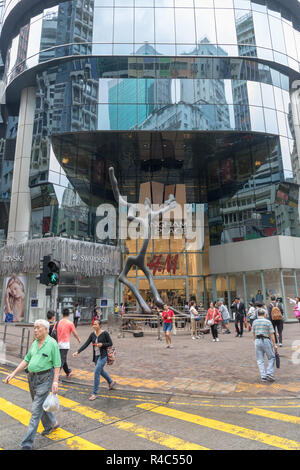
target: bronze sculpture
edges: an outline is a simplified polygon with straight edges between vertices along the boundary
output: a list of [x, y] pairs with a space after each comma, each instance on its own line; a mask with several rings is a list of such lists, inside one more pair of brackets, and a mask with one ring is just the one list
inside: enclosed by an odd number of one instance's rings
[[[147, 216], [144, 218], [134, 216], [134, 205], [126, 201], [121, 195], [119, 189], [117, 180], [114, 173], [114, 167], [109, 167], [109, 174], [114, 196], [119, 206], [128, 206], [128, 221], [134, 221], [140, 223], [144, 230], [145, 236], [142, 247], [137, 256], [128, 256], [125, 266], [118, 279], [132, 291], [140, 307], [144, 313], [151, 314], [152, 311], [143, 298], [137, 287], [127, 279], [128, 273], [132, 266], [137, 266], [142, 271], [143, 271], [148, 280], [150, 289], [153, 295], [155, 305], [160, 308], [163, 308], [164, 303], [160, 296], [156, 287], [151, 273], [145, 262], [145, 258], [149, 242], [151, 238], [151, 225], [153, 220], [160, 216], [159, 215], [172, 210], [177, 206], [174, 195], [170, 195], [169, 199], [165, 202], [165, 206], [156, 211], [152, 211], [150, 199], [146, 198], [144, 202]], [[173, 309], [175, 313], [177, 311]]]

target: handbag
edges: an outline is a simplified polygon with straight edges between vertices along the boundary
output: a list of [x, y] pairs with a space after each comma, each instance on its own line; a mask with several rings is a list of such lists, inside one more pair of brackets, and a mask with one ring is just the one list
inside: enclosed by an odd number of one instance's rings
[[215, 322], [215, 317], [214, 319], [215, 315], [215, 308], [213, 312], [213, 317], [211, 319], [207, 320], [207, 325], [209, 326], [213, 326]]
[[113, 365], [114, 362], [116, 357], [116, 351], [115, 347], [111, 347], [113, 346], [107, 348], [107, 365]]
[[297, 306], [296, 308], [295, 306], [294, 310], [294, 314], [296, 318], [300, 318], [300, 311]]

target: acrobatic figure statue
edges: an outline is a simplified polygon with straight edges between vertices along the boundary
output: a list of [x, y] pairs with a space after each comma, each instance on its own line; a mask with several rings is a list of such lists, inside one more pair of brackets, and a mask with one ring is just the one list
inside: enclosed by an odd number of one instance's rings
[[151, 206], [151, 202], [147, 197], [145, 200], [145, 207], [147, 216], [144, 218], [135, 217], [134, 213], [134, 209], [133, 205], [127, 202], [120, 194], [117, 180], [114, 173], [114, 168], [110, 166], [109, 171], [110, 180], [113, 190], [114, 196], [118, 204], [124, 206], [128, 206], [128, 222], [136, 221], [143, 227], [144, 233], [144, 241], [141, 249], [137, 256], [128, 256], [125, 266], [118, 279], [132, 291], [140, 307], [144, 313], [151, 314], [152, 311], [143, 298], [136, 286], [127, 279], [127, 276], [129, 271], [133, 265], [137, 266], [142, 271], [143, 271], [149, 282], [149, 287], [153, 295], [154, 302], [159, 308], [163, 307], [164, 303], [159, 294], [156, 287], [151, 273], [145, 262], [145, 258], [148, 245], [151, 238], [151, 225], [153, 220], [159, 216], [159, 215], [172, 210], [177, 206], [174, 196], [170, 195], [169, 199], [165, 202], [165, 206], [157, 211], [152, 211]]

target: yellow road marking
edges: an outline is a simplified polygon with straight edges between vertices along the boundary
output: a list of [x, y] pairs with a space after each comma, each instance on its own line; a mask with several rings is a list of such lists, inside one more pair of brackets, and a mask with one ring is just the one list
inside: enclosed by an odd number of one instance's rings
[[[64, 440], [64, 444], [65, 444], [72, 450], [105, 450], [105, 449], [73, 434], [61, 428], [58, 428], [46, 437], [52, 440], [57, 441]], [[28, 426], [30, 421], [31, 413], [24, 409], [0, 397], [0, 410], [14, 419], [18, 421], [23, 425]], [[44, 428], [40, 423], [37, 429], [38, 433], [42, 432]]]
[[264, 443], [274, 447], [289, 450], [300, 450], [300, 442], [295, 441], [253, 430], [208, 418], [203, 417], [169, 408], [160, 406], [156, 407], [153, 404], [145, 403], [137, 406], [139, 408], [169, 417], [189, 422], [195, 424], [231, 434], [244, 438]]
[[266, 417], [272, 419], [291, 423], [296, 424], [300, 424], [300, 417], [290, 415], [271, 411], [266, 410], [258, 408], [252, 408], [254, 409], [248, 411], [247, 413], [252, 415], [256, 415], [262, 417]]
[[[64, 397], [59, 396], [60, 405], [73, 411], [83, 416], [99, 422], [106, 425], [110, 425], [124, 431], [131, 432], [140, 437], [169, 448], [176, 450], [209, 450], [209, 449], [200, 445], [177, 438], [171, 435], [129, 422], [120, 420], [120, 418], [109, 416], [103, 412], [90, 407], [84, 406], [77, 402]], [[13, 379], [9, 384], [26, 391], [30, 390], [27, 384], [17, 379]], [[50, 434], [55, 436], [54, 432]]]

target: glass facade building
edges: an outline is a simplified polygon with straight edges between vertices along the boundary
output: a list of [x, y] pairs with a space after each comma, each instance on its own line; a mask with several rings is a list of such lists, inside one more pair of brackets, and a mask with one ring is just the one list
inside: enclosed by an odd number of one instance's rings
[[[173, 193], [180, 204], [202, 205], [204, 212], [204, 244], [200, 250], [192, 251], [186, 239], [152, 240], [148, 247], [147, 260], [162, 298], [176, 307], [191, 299], [207, 304], [211, 299], [224, 298], [228, 305], [237, 294], [248, 303], [261, 290], [266, 303], [272, 294], [283, 297], [288, 318], [293, 318], [292, 310], [285, 298], [297, 295], [300, 260], [296, 255], [300, 237], [299, 208], [300, 166], [299, 102], [300, 68], [300, 6], [297, 1], [249, 0], [71, 0], [67, 1], [7, 0], [3, 10], [1, 45], [3, 64], [3, 149], [0, 188], [7, 212], [0, 224], [0, 239], [7, 239], [8, 246], [17, 242], [34, 242], [49, 236], [95, 244], [117, 245], [117, 240], [97, 237], [97, 207], [104, 203], [115, 203], [107, 171], [110, 166], [114, 166], [121, 192], [132, 202], [144, 202], [146, 195], [154, 204], [162, 204]], [[72, 305], [77, 297], [88, 309], [94, 301], [105, 296], [106, 282], [111, 301], [134, 301], [129, 291], [118, 291], [112, 277], [94, 279], [88, 296], [85, 273], [74, 270], [59, 288], [59, 302]], [[146, 300], [152, 300], [144, 274], [132, 268], [130, 278], [140, 289]], [[139, 251], [140, 241], [127, 240], [122, 251], [124, 258]], [[31, 90], [30, 119], [22, 111], [25, 90]], [[16, 230], [18, 209], [27, 214], [27, 227]], [[26, 273], [32, 292], [39, 296], [32, 271]], [[20, 172], [27, 193], [24, 200], [16, 182]], [[26, 318], [34, 316], [28, 295]], [[15, 164], [20, 158], [28, 163], [17, 171]], [[29, 123], [32, 128], [24, 139]]]

